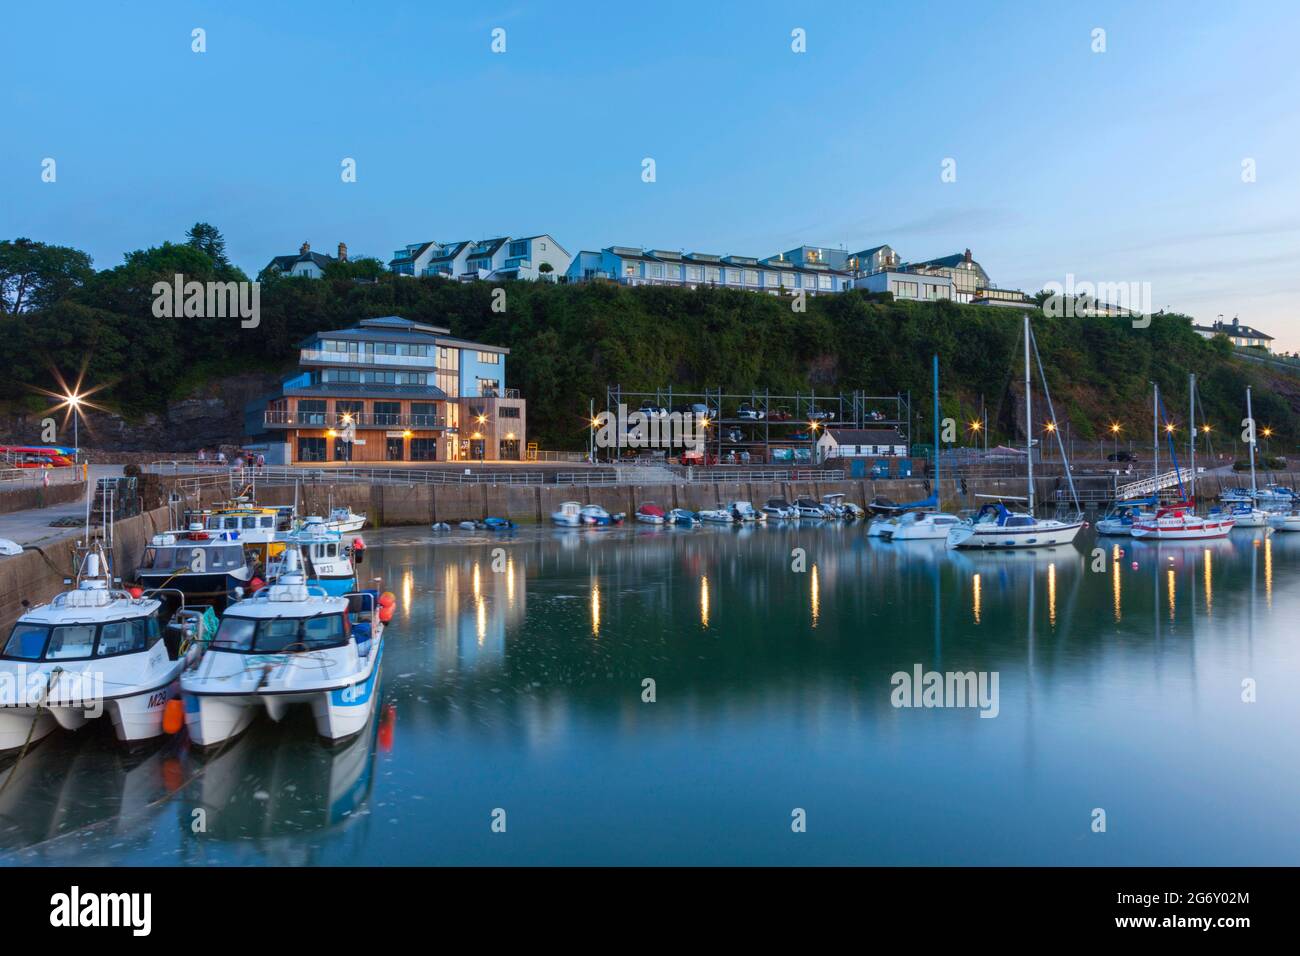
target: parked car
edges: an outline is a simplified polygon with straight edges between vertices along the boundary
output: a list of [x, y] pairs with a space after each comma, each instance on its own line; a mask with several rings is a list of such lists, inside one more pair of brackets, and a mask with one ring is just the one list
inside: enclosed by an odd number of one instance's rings
[[1137, 461], [1137, 457], [1134, 453], [1127, 451], [1112, 453], [1107, 456], [1107, 460], [1111, 462], [1132, 462]]
[[764, 419], [765, 415], [764, 411], [756, 408], [748, 403], [743, 403], [738, 406], [737, 415], [738, 419], [755, 421]]

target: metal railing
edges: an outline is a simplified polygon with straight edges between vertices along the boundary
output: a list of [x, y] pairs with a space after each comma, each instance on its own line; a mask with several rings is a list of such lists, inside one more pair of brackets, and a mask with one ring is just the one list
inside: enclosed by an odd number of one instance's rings
[[1185, 485], [1191, 481], [1191, 468], [1179, 468], [1168, 471], [1159, 475], [1132, 482], [1119, 486], [1116, 490], [1116, 497], [1122, 499], [1149, 496], [1157, 491], [1177, 485], [1181, 482]]
[[446, 418], [441, 416], [380, 413], [334, 413], [281, 410], [265, 410], [263, 421], [265, 425], [274, 425], [308, 427], [337, 427], [352, 424], [358, 427], [381, 427], [442, 428], [447, 426]]

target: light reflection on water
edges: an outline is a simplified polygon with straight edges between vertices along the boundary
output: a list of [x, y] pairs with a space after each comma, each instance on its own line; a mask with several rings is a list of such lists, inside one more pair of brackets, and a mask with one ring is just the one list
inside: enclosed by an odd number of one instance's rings
[[[399, 610], [387, 635], [381, 710], [367, 733], [337, 750], [317, 743], [308, 720], [264, 722], [215, 759], [197, 759], [180, 740], [128, 755], [103, 734], [57, 735], [33, 749], [0, 796], [0, 847], [5, 862], [250, 863], [1000, 863], [1295, 864], [1300, 830], [1293, 808], [1300, 789], [1296, 568], [1300, 537], [1240, 531], [1211, 543], [1093, 542], [1041, 552], [954, 553], [932, 542], [879, 542], [855, 526], [812, 528], [646, 528], [438, 538], [410, 528], [370, 534], [366, 569], [397, 595]], [[1000, 673], [1000, 713], [989, 721], [966, 709], [896, 709], [890, 705], [890, 675], [923, 668]], [[809, 809], [808, 833], [792, 836], [787, 822], [792, 806]], [[1087, 827], [1093, 807], [1106, 807], [1110, 832], [1094, 836]], [[491, 835], [489, 814], [498, 806], [508, 812], [507, 834]], [[795, 546], [807, 552], [807, 572], [791, 570]], [[1241, 702], [1245, 680], [1257, 682], [1258, 703]], [[655, 679], [656, 702], [641, 701], [643, 679]], [[1093, 546], [1110, 560], [1093, 573]], [[206, 818], [206, 833], [193, 833], [196, 810]]]

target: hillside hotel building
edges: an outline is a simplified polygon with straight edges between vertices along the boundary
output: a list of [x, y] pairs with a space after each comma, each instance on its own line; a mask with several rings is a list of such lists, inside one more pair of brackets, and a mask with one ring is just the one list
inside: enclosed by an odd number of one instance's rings
[[452, 337], [447, 329], [392, 316], [366, 319], [349, 328], [317, 333], [300, 343], [300, 371], [282, 382], [281, 394], [270, 400], [263, 414], [262, 429], [272, 443], [282, 443], [285, 462], [381, 463], [385, 462], [519, 460], [525, 447], [526, 404], [515, 389], [504, 388], [508, 349]]

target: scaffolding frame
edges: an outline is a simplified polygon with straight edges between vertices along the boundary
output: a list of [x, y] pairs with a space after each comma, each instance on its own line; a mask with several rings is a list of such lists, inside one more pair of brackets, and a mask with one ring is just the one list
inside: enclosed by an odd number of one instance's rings
[[[912, 440], [912, 413], [910, 393], [878, 396], [859, 391], [818, 393], [814, 390], [777, 395], [766, 389], [727, 393], [721, 386], [700, 391], [678, 390], [671, 386], [650, 391], [624, 390], [620, 384], [606, 386], [605, 411], [613, 418], [620, 404], [625, 406], [629, 415], [647, 406], [681, 411], [684, 406], [703, 404], [709, 411], [707, 448], [718, 463], [728, 451], [762, 453], [762, 463], [773, 464], [772, 449], [808, 448], [810, 463], [816, 464], [816, 442], [826, 428], [896, 428], [903, 436], [910, 451]], [[762, 414], [761, 418], [737, 417], [742, 405]], [[621, 456], [627, 445], [609, 450]], [[774, 420], [773, 413], [783, 416]]]

